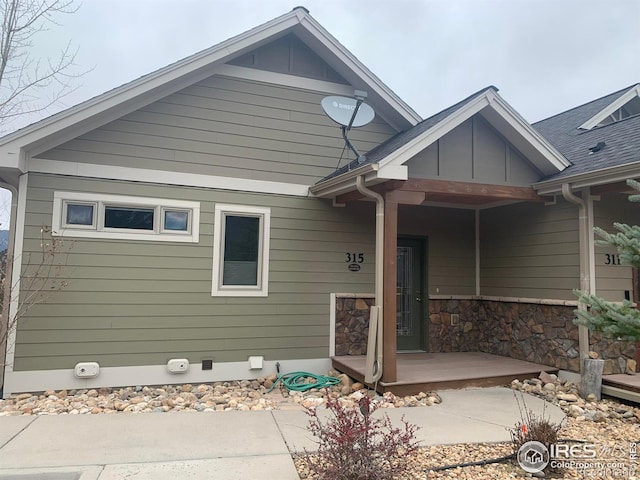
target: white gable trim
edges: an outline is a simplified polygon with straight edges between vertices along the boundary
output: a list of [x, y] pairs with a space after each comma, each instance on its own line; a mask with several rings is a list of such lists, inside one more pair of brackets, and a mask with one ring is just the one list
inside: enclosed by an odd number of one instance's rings
[[490, 101], [486, 95], [481, 95], [469, 102], [458, 110], [445, 118], [415, 138], [403, 145], [379, 162], [380, 167], [379, 174], [383, 172], [386, 167], [392, 167], [401, 165], [423, 150], [431, 144], [451, 131], [484, 108], [489, 105]]
[[[553, 166], [558, 172], [570, 165], [568, 161], [547, 141], [538, 133], [493, 90], [488, 90], [463, 106], [379, 162], [380, 166], [378, 175], [384, 175], [385, 168], [402, 164], [424, 149], [488, 106], [509, 123], [522, 137], [536, 148], [549, 164]], [[543, 171], [546, 169], [538, 167]]]
[[323, 45], [362, 81], [364, 86], [378, 93], [383, 102], [387, 102], [389, 109], [413, 125], [419, 121], [419, 116], [344, 48], [305, 11], [299, 8], [221, 43], [84, 102], [6, 136], [0, 140], [0, 158], [25, 151], [33, 156], [43, 152], [190, 85], [216, 73], [216, 67], [228, 60], [251, 49], [256, 48], [283, 33], [294, 31], [303, 37], [307, 36], [314, 43]]
[[[301, 23], [305, 28], [307, 32], [309, 32], [327, 48], [342, 62], [347, 65], [366, 83], [367, 87], [381, 97], [385, 103], [392, 106], [404, 119], [412, 125], [416, 125], [422, 118], [407, 104], [403, 101], [349, 51], [345, 48], [326, 30], [312, 17], [307, 15], [301, 19]], [[371, 96], [372, 92], [368, 92]]]
[[640, 97], [640, 83], [629, 90], [584, 123], [578, 128], [588, 130], [593, 128], [624, 105], [635, 97]]
[[309, 185], [239, 178], [145, 169], [129, 167], [113, 166], [80, 163], [43, 159], [29, 159], [28, 164], [29, 172], [66, 175], [87, 178], [94, 178], [154, 183], [159, 184], [198, 187], [257, 193], [276, 194], [305, 197], [309, 195]]
[[216, 74], [237, 79], [253, 81], [281, 86], [296, 88], [337, 95], [342, 95], [352, 97], [354, 93], [354, 87], [342, 84], [279, 73], [228, 64], [221, 64], [216, 69]]

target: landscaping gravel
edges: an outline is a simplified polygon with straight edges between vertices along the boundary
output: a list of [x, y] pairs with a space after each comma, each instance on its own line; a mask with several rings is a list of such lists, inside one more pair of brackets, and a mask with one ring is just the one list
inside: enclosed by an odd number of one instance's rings
[[[0, 400], [0, 416], [37, 415], [119, 414], [128, 413], [187, 411], [214, 412], [237, 410], [299, 409], [323, 405], [325, 392], [316, 390], [305, 392], [288, 392], [279, 386], [267, 393], [277, 379], [272, 376], [251, 381], [217, 382], [210, 384], [150, 387], [146, 386], [81, 390], [66, 390], [16, 394], [5, 400]], [[600, 472], [595, 469], [581, 472], [570, 468], [560, 474], [547, 474], [548, 478], [582, 479], [582, 478], [640, 480], [640, 462], [631, 458], [630, 445], [635, 441], [640, 448], [640, 408], [610, 399], [597, 400], [580, 398], [575, 385], [544, 374], [541, 378], [512, 382], [511, 386], [514, 390], [533, 394], [559, 406], [568, 415], [560, 432], [560, 438], [592, 442], [597, 446], [597, 461], [619, 464], [618, 471]], [[496, 444], [467, 444], [434, 446], [420, 449], [418, 454], [407, 458], [409, 468], [405, 479], [521, 479], [534, 477], [520, 468], [514, 460], [494, 464], [433, 471], [429, 469], [446, 465], [490, 459], [514, 453], [513, 445], [509, 443]], [[424, 407], [440, 403], [441, 399], [436, 392], [424, 392], [417, 395], [400, 397], [389, 394], [374, 397], [374, 401], [383, 408], [406, 407]], [[341, 400], [342, 405], [357, 407], [365, 387], [336, 372], [329, 374], [340, 378], [341, 383], [328, 389], [330, 395]], [[316, 479], [308, 470], [304, 457], [300, 456], [294, 459], [301, 478]]]

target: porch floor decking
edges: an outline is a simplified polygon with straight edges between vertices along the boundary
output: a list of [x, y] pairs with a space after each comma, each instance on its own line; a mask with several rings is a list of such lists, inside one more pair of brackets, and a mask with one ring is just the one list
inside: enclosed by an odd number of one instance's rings
[[[397, 353], [397, 382], [378, 382], [378, 391], [383, 392], [390, 391], [397, 395], [408, 395], [430, 390], [507, 385], [516, 378], [521, 380], [536, 377], [543, 371], [550, 373], [558, 373], [558, 368], [480, 352], [453, 352], [449, 353]], [[332, 358], [333, 368], [345, 373], [359, 381], [364, 383], [365, 356], [337, 356]]]
[[611, 396], [621, 398], [635, 402], [640, 404], [640, 372], [633, 375], [620, 374], [604, 375], [602, 378], [602, 393]]

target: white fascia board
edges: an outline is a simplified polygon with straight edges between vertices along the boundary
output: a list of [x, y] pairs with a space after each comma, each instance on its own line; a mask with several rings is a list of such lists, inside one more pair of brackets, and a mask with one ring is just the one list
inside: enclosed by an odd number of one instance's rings
[[640, 162], [633, 162], [627, 164], [606, 168], [591, 172], [535, 183], [531, 186], [536, 190], [539, 195], [561, 194], [562, 184], [568, 184], [574, 189], [620, 182], [625, 181], [630, 178], [636, 178], [640, 177]]
[[300, 21], [301, 25], [320, 42], [335, 56], [361, 78], [370, 89], [374, 91], [401, 116], [411, 125], [415, 125], [423, 119], [407, 104], [402, 100], [374, 74], [341, 44], [311, 16], [305, 15]]
[[133, 181], [139, 182], [142, 178], [144, 182], [168, 185], [198, 187], [258, 193], [275, 194], [304, 197], [309, 196], [309, 185], [229, 177], [156, 170], [142, 169], [130, 167], [113, 166], [68, 162], [37, 158], [28, 160], [28, 172], [66, 175], [87, 178], [94, 178]]
[[561, 154], [515, 110], [499, 95], [493, 92], [486, 92], [489, 94], [491, 107], [508, 122], [519, 134], [539, 151], [545, 158], [557, 171], [561, 171], [571, 165], [569, 161]]
[[4, 147], [0, 147], [0, 169], [8, 168], [9, 169], [15, 169], [22, 173], [26, 173], [26, 156], [22, 150], [20, 149]]
[[414, 156], [445, 135], [488, 105], [489, 105], [489, 99], [485, 93], [474, 99], [415, 138], [403, 145], [379, 162], [380, 169], [390, 166], [398, 166], [403, 164]]
[[587, 121], [578, 127], [581, 129], [588, 130], [593, 128], [607, 117], [612, 114], [636, 96], [640, 97], [640, 83], [630, 89]]
[[[254, 47], [261, 42], [300, 23], [299, 12], [296, 10], [205, 50], [116, 88], [6, 136], [0, 140], [0, 145], [10, 145], [16, 150], [23, 148], [29, 150], [29, 145], [69, 128], [79, 127], [71, 136], [77, 136], [87, 129], [80, 129], [86, 120], [110, 109], [117, 107], [160, 88], [161, 97], [185, 87], [185, 83], [192, 84], [213, 74], [210, 68], [216, 63], [224, 60], [246, 48]], [[145, 99], [144, 105], [156, 100], [156, 96]], [[128, 113], [126, 109], [122, 110], [118, 109], [118, 116]], [[165, 89], [173, 82], [177, 82], [175, 88]], [[137, 103], [132, 111], [143, 106]], [[100, 123], [107, 123], [112, 117]], [[200, 74], [192, 77], [198, 70]], [[92, 123], [91, 128], [98, 127]]]
[[405, 165], [386, 165], [378, 170], [377, 175], [377, 179], [392, 180], [408, 180], [408, 167]]

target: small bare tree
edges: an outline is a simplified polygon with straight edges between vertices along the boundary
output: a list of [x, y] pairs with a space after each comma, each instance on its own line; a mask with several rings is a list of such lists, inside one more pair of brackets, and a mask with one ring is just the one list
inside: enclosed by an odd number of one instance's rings
[[34, 54], [35, 37], [53, 25], [58, 25], [55, 18], [61, 14], [75, 13], [79, 7], [74, 4], [74, 0], [0, 0], [0, 19], [2, 23], [0, 42], [0, 124], [6, 128], [7, 123], [19, 116], [29, 114], [45, 112], [52, 107], [60, 104], [61, 100], [77, 88], [72, 80], [81, 76], [86, 72], [74, 72], [77, 49], [73, 49], [69, 42], [54, 58], [40, 58]]
[[[62, 238], [52, 235], [50, 227], [43, 225], [40, 232], [40, 251], [23, 254], [21, 273], [13, 283], [10, 277], [12, 259], [4, 251], [0, 258], [0, 366], [4, 365], [4, 345], [8, 350], [15, 346], [10, 342], [13, 332], [17, 329], [18, 324], [32, 307], [45, 302], [55, 293], [65, 288], [68, 284], [68, 279], [63, 276], [63, 270], [66, 265], [69, 247]], [[17, 294], [17, 302], [11, 312], [11, 301]]]

